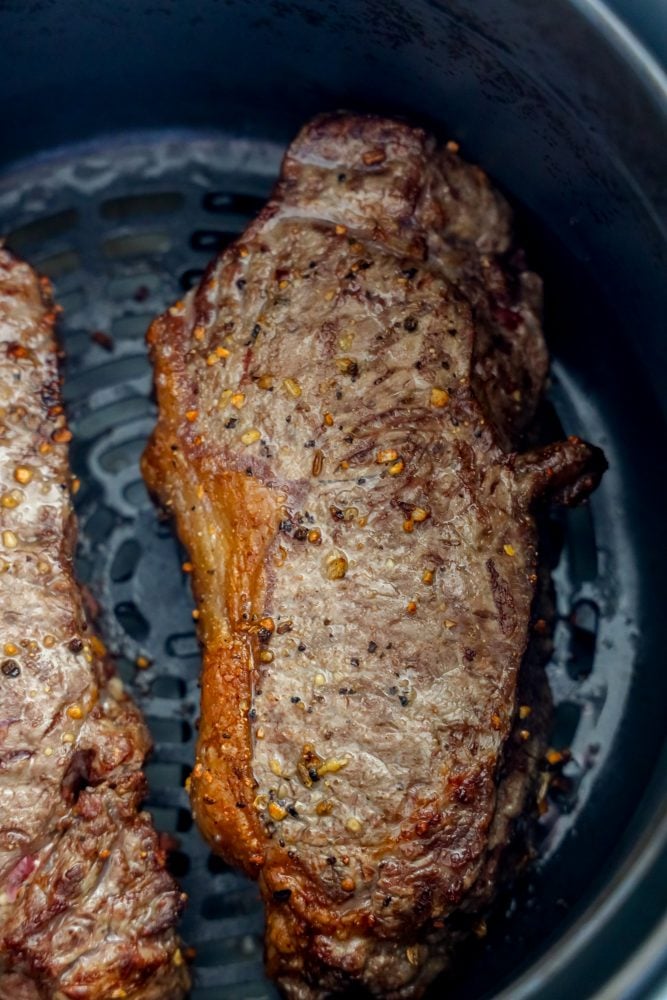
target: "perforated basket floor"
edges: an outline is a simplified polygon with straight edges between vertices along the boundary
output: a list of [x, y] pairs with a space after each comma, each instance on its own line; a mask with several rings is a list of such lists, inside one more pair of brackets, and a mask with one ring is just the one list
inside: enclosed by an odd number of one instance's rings
[[[262, 915], [257, 888], [211, 855], [193, 826], [184, 784], [193, 760], [198, 700], [199, 651], [192, 623], [189, 581], [181, 569], [182, 557], [169, 525], [159, 522], [140, 478], [138, 460], [154, 421], [150, 371], [143, 339], [149, 320], [196, 281], [213, 253], [232, 239], [260, 207], [278, 170], [281, 149], [264, 143], [198, 133], [131, 135], [104, 145], [70, 147], [17, 166], [0, 178], [0, 230], [9, 234], [8, 245], [53, 279], [64, 312], [61, 329], [67, 357], [64, 393], [74, 435], [72, 462], [83, 485], [75, 498], [80, 522], [79, 573], [99, 602], [101, 630], [150, 725], [156, 746], [147, 770], [150, 786], [149, 808], [159, 829], [173, 833], [179, 843], [170, 864], [191, 899], [181, 931], [195, 951], [193, 1000], [259, 1000], [277, 995], [262, 973]], [[595, 825], [590, 793], [602, 783], [627, 692], [632, 635], [626, 625], [634, 611], [624, 590], [617, 588], [615, 562], [625, 556], [624, 526], [615, 506], [613, 470], [591, 506], [562, 515], [552, 528], [562, 552], [556, 574], [559, 613], [555, 652], [549, 671], [557, 707], [553, 745], [572, 749], [558, 798], [542, 821], [542, 861], [490, 926], [487, 940], [477, 946], [484, 958], [458, 980], [450, 996], [474, 997], [487, 994], [556, 926], [584, 878], [570, 864], [569, 893], [563, 888], [573, 836]], [[572, 374], [555, 361], [552, 400], [565, 427], [609, 448], [604, 426]], [[603, 544], [596, 546], [594, 525]]]

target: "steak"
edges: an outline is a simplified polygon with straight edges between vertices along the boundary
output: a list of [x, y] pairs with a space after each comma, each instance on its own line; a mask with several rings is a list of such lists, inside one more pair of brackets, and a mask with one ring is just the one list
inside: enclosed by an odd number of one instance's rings
[[425, 132], [390, 120], [341, 114], [315, 118], [289, 147], [273, 197], [242, 237], [211, 264], [198, 287], [154, 321], [149, 333], [160, 417], [143, 461], [146, 482], [169, 512], [190, 555], [203, 655], [201, 727], [190, 788], [195, 818], [215, 851], [259, 880], [267, 910], [266, 963], [287, 996], [307, 1000], [359, 987], [384, 998], [419, 997], [493, 898], [516, 823], [525, 810], [540, 754], [545, 707], [543, 674], [520, 679], [538, 578], [535, 506], [542, 497], [570, 503], [589, 494], [605, 466], [600, 452], [576, 438], [521, 453], [518, 449], [535, 418], [549, 364], [540, 324], [541, 284], [511, 245], [511, 213], [480, 170], [461, 161], [454, 143], [440, 149]]
[[73, 577], [72, 560], [76, 532], [70, 499], [69, 431], [65, 423], [57, 368], [56, 315], [49, 282], [0, 248], [0, 589], [1, 593], [0, 682], [0, 999], [5, 1000], [106, 1000], [123, 997], [132, 1000], [175, 1000], [185, 995], [188, 977], [174, 926], [184, 900], [165, 868], [165, 854], [147, 813], [138, 811], [146, 790], [141, 768], [150, 744], [147, 730], [87, 621], [82, 594]]

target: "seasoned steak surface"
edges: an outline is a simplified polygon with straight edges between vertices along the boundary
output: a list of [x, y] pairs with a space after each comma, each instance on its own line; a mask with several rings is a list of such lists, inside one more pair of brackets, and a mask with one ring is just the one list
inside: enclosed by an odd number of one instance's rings
[[95, 1000], [124, 997], [134, 1000], [160, 1000], [183, 997], [188, 980], [174, 927], [183, 899], [164, 867], [164, 855], [148, 815], [137, 810], [146, 789], [141, 769], [150, 741], [140, 715], [111, 669], [100, 641], [91, 633], [72, 570], [75, 529], [69, 494], [68, 431], [62, 409], [54, 332], [55, 311], [48, 282], [0, 248], [0, 999], [13, 1000], [44, 998]]
[[488, 905], [497, 884], [500, 858], [528, 794], [540, 741], [515, 726], [519, 670], [528, 640], [537, 564], [533, 504], [546, 492], [571, 500], [591, 490], [603, 465], [598, 452], [575, 438], [526, 455], [513, 451], [534, 415], [547, 371], [547, 356], [540, 326], [540, 283], [511, 251], [508, 208], [481, 173], [416, 129], [383, 119], [337, 115], [315, 119], [289, 148], [274, 196], [246, 233], [211, 265], [199, 288], [155, 321], [149, 333], [160, 414], [143, 466], [148, 484], [175, 517], [179, 534], [191, 553], [204, 654], [201, 728], [191, 790], [196, 819], [215, 850], [259, 878], [268, 909], [267, 964], [289, 997], [320, 997], [360, 984], [377, 997], [417, 997], [444, 964], [467, 919]]

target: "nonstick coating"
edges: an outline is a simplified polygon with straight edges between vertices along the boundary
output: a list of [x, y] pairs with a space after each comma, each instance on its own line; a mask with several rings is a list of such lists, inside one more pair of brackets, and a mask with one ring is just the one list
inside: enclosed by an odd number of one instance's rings
[[0, 29], [7, 44], [1, 91], [0, 224], [12, 247], [53, 277], [65, 311], [66, 397], [75, 435], [74, 468], [84, 483], [77, 499], [81, 528], [79, 572], [103, 606], [101, 627], [152, 727], [157, 749], [148, 769], [155, 822], [181, 841], [172, 862], [191, 898], [183, 933], [197, 949], [195, 1000], [274, 997], [261, 972], [261, 912], [255, 887], [210, 857], [193, 827], [182, 783], [192, 762], [199, 662], [181, 556], [168, 526], [158, 522], [141, 483], [136, 461], [155, 416], [142, 334], [151, 316], [195, 281], [209, 256], [244, 226], [268, 192], [285, 142], [309, 113], [338, 106], [406, 115], [460, 141], [465, 157], [480, 161], [512, 198], [530, 262], [546, 279], [546, 329], [554, 360], [551, 394], [553, 432], [579, 433], [605, 448], [611, 468], [590, 507], [555, 518], [551, 528], [560, 614], [550, 675], [558, 707], [553, 744], [573, 748], [562, 791], [542, 823], [541, 863], [501, 905], [447, 995], [453, 998], [522, 997], [646, 996], [660, 976], [660, 921], [665, 884], [664, 794], [667, 766], [660, 763], [667, 687], [662, 638], [666, 540], [662, 493], [667, 376], [664, 213], [659, 196], [665, 173], [665, 94], [658, 70], [598, 4], [507, 2], [455, 2], [221, 3], [17, 3], [0, 4]]

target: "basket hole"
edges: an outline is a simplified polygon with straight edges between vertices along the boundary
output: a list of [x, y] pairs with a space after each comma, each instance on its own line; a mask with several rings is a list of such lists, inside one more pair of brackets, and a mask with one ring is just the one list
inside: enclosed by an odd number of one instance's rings
[[164, 540], [169, 539], [174, 540], [172, 523], [163, 518], [161, 519], [156, 519], [153, 524], [154, 532], [157, 538]]
[[98, 365], [79, 374], [71, 376], [66, 382], [63, 388], [63, 397], [68, 403], [80, 397], [88, 400], [92, 393], [100, 389], [105, 389], [112, 385], [120, 383], [124, 384], [140, 378], [146, 378], [150, 373], [150, 365], [144, 354], [124, 357], [105, 365]]
[[117, 604], [114, 610], [117, 620], [127, 635], [136, 641], [140, 642], [145, 640], [148, 636], [150, 631], [150, 626], [133, 601], [125, 601]]
[[170, 743], [175, 744], [188, 742], [192, 737], [192, 728], [189, 723], [183, 720], [179, 720], [159, 718], [155, 718], [148, 716], [150, 731], [156, 743]]
[[78, 210], [70, 209], [33, 221], [12, 231], [7, 236], [7, 243], [11, 250], [22, 252], [31, 247], [41, 248], [44, 243], [69, 231], [79, 222]]
[[214, 875], [223, 874], [230, 871], [230, 869], [220, 857], [211, 853], [208, 857], [206, 865], [209, 872]]
[[134, 574], [138, 562], [141, 555], [141, 548], [138, 542], [133, 539], [126, 539], [121, 545], [114, 557], [112, 563], [110, 573], [112, 581], [118, 583], [130, 580]]
[[569, 749], [574, 739], [581, 717], [582, 710], [580, 705], [570, 701], [563, 701], [555, 708], [553, 729], [551, 735], [551, 742], [554, 748], [558, 750]]
[[149, 399], [138, 396], [134, 396], [95, 409], [75, 420], [77, 437], [81, 440], [88, 440], [98, 437], [101, 433], [121, 424], [125, 424], [138, 417], [153, 415], [153, 406]]
[[188, 809], [180, 808], [177, 811], [175, 831], [179, 833], [187, 833], [193, 828], [193, 820], [192, 815]]
[[201, 251], [211, 254], [220, 251], [234, 241], [238, 235], [238, 230], [232, 232], [217, 230], [197, 230], [191, 235], [190, 244], [194, 250]]
[[111, 332], [114, 339], [125, 340], [143, 340], [153, 317], [148, 314], [140, 314], [121, 317], [113, 322], [111, 328]]
[[568, 509], [566, 516], [566, 536], [571, 578], [573, 583], [578, 584], [596, 579], [597, 573], [597, 557], [592, 516], [590, 506]]
[[81, 259], [78, 253], [72, 250], [64, 250], [60, 252], [36, 261], [36, 266], [39, 272], [50, 278], [55, 279], [59, 278], [65, 274], [76, 270], [81, 267]]
[[102, 505], [98, 505], [89, 518], [86, 523], [86, 534], [93, 544], [98, 544], [103, 540], [109, 537], [114, 526], [115, 520], [113, 512], [108, 508]]
[[175, 878], [180, 879], [187, 875], [190, 868], [190, 860], [187, 854], [181, 851], [177, 850], [170, 853], [167, 857], [166, 868]]
[[573, 679], [579, 680], [589, 676], [593, 669], [599, 620], [599, 609], [593, 600], [584, 599], [577, 602], [573, 608], [569, 619], [570, 627], [570, 642], [568, 662], [568, 672]]
[[151, 686], [151, 696], [169, 699], [180, 699], [184, 697], [186, 693], [186, 685], [180, 678], [165, 676], [160, 676], [154, 680]]
[[117, 473], [130, 466], [136, 466], [146, 444], [145, 439], [134, 439], [111, 447], [100, 455], [99, 460], [100, 466], [106, 471], [113, 473]]
[[133, 216], [165, 214], [177, 211], [182, 208], [185, 202], [184, 196], [178, 192], [166, 192], [149, 194], [123, 196], [105, 200], [102, 204], [100, 210], [102, 217], [111, 220], [124, 220]]
[[162, 255], [170, 249], [171, 243], [169, 235], [163, 232], [143, 232], [114, 237], [103, 241], [102, 246], [103, 253], [110, 259]]
[[123, 497], [128, 504], [138, 509], [145, 509], [151, 507], [151, 502], [143, 480], [137, 479], [125, 487], [123, 491]]
[[199, 655], [199, 647], [195, 632], [187, 633], [175, 634], [168, 637], [165, 645], [166, 651], [169, 656], [180, 658], [187, 658]]
[[192, 268], [184, 271], [180, 278], [180, 286], [184, 291], [188, 291], [197, 285], [204, 273], [204, 269]]
[[147, 807], [151, 814], [155, 825], [158, 830], [171, 833], [184, 833], [189, 831], [193, 825], [193, 820], [189, 810], [181, 807], [171, 807], [153, 806], [149, 799]]
[[214, 213], [222, 213], [254, 217], [265, 204], [265, 199], [254, 195], [217, 191], [205, 194], [202, 200], [204, 210]]

